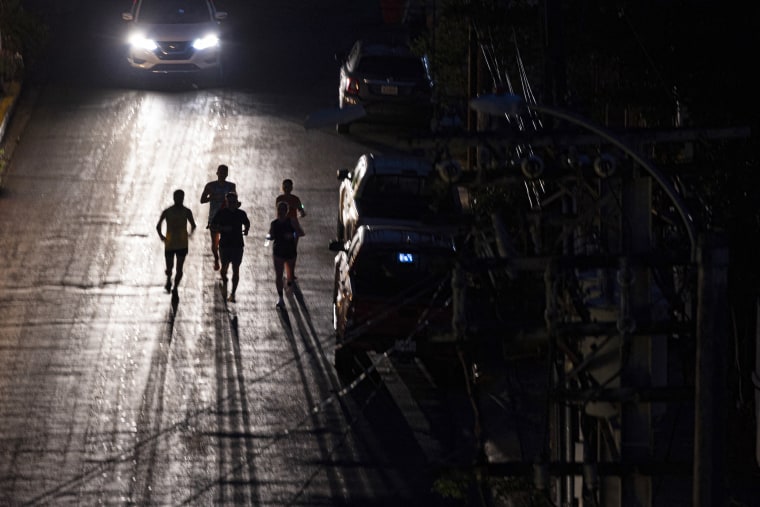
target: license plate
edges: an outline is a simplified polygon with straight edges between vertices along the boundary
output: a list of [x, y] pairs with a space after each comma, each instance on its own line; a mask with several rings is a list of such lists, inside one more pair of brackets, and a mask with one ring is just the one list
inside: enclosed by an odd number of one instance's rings
[[413, 354], [416, 352], [416, 342], [413, 340], [396, 340], [394, 347], [395, 351], [402, 353], [406, 353]]
[[398, 87], [394, 85], [381, 85], [381, 94], [386, 95], [398, 95]]

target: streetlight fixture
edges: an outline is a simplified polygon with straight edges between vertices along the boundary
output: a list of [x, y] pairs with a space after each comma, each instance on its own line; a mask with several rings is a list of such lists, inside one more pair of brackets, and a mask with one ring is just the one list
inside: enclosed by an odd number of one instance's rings
[[697, 245], [694, 223], [686, 205], [683, 200], [669, 180], [655, 167], [635, 150], [619, 139], [606, 129], [572, 112], [557, 108], [534, 103], [527, 103], [522, 96], [514, 94], [485, 94], [470, 100], [469, 107], [477, 112], [493, 115], [520, 115], [532, 110], [563, 120], [586, 129], [620, 149], [629, 156], [645, 170], [660, 186], [672, 202], [684, 223], [690, 242], [692, 262], [696, 261]]

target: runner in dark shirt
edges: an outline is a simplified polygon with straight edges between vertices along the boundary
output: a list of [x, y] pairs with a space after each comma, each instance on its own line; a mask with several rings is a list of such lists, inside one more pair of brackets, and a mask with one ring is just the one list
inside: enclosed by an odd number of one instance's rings
[[287, 272], [287, 279], [289, 287], [293, 282], [293, 266], [296, 256], [296, 244], [297, 238], [304, 235], [304, 233], [297, 220], [292, 220], [288, 215], [289, 207], [286, 201], [282, 201], [277, 204], [277, 218], [271, 222], [269, 232], [269, 237], [273, 244], [273, 261], [275, 272], [275, 282], [278, 295], [278, 300], [276, 305], [279, 309], [284, 307], [283, 292], [283, 272]]
[[212, 219], [212, 226], [220, 232], [219, 250], [221, 261], [221, 274], [222, 280], [226, 285], [228, 266], [232, 264], [232, 286], [228, 301], [234, 302], [239, 280], [239, 268], [243, 258], [244, 246], [243, 236], [248, 234], [250, 227], [250, 222], [246, 214], [240, 207], [236, 192], [227, 192], [225, 199], [226, 206], [220, 209]]
[[[292, 193], [293, 187], [293, 183], [292, 179], [287, 178], [282, 181], [282, 194], [278, 195], [275, 200], [276, 207], [280, 202], [284, 201], [289, 205], [288, 216], [290, 218], [300, 225], [299, 220], [299, 215], [301, 219], [306, 216], [305, 208], [299, 197]], [[291, 264], [292, 280], [296, 280], [295, 268], [297, 257], [297, 250], [296, 253]], [[298, 242], [298, 235], [296, 238], [296, 247]]]

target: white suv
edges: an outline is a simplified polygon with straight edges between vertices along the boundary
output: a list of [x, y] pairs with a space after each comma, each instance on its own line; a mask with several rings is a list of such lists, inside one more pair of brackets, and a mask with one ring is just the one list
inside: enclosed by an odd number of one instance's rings
[[220, 29], [219, 23], [227, 17], [227, 13], [216, 10], [212, 0], [135, 0], [131, 11], [122, 14], [122, 19], [130, 23], [128, 39], [129, 47], [126, 59], [132, 68], [154, 73], [217, 71], [221, 70]]

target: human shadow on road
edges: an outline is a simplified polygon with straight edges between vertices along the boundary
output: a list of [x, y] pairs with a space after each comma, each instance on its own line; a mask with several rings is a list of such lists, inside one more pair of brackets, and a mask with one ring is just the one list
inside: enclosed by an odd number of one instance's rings
[[284, 307], [277, 307], [277, 311], [281, 324], [286, 332], [287, 333], [292, 334], [293, 332], [292, 325], [289, 317], [288, 310]]
[[309, 313], [309, 311], [302, 293], [298, 284], [298, 282], [294, 282], [288, 298], [293, 300], [298, 303], [298, 308], [300, 308], [302, 314], [310, 321], [311, 319]]
[[166, 325], [160, 334], [151, 358], [149, 372], [136, 425], [137, 437], [133, 455], [135, 464], [132, 473], [135, 480], [130, 482], [129, 498], [139, 499], [140, 503], [151, 504], [153, 493], [155, 489], [154, 478], [158, 472], [156, 468], [160, 453], [161, 439], [156, 437], [162, 434], [162, 424], [165, 400], [165, 385], [171, 345], [179, 302], [179, 295], [173, 291], [166, 315]]
[[177, 312], [178, 311], [179, 299], [178, 292], [174, 291], [171, 296], [170, 310], [168, 316], [169, 325], [168, 336], [168, 342], [171, 343], [171, 337], [173, 333], [174, 324]]
[[[305, 417], [298, 423], [299, 427], [305, 425], [315, 428], [321, 428], [328, 424], [323, 413], [330, 400], [335, 398], [334, 392], [337, 386], [331, 373], [329, 364], [325, 364], [324, 354], [313, 346], [312, 341], [318, 343], [317, 335], [311, 340], [303, 324], [302, 314], [298, 311], [299, 307], [295, 302], [294, 295], [299, 294], [302, 308], [306, 308], [301, 295], [295, 284], [287, 294], [288, 304], [293, 308], [292, 317], [285, 306], [279, 308], [278, 313], [301, 378], [300, 384], [303, 388], [304, 397], [309, 408]], [[318, 476], [326, 474], [330, 489], [337, 494], [341, 494], [345, 478], [329, 467], [317, 467], [311, 475], [304, 477], [301, 486], [288, 501], [288, 505], [296, 505], [300, 498]], [[344, 441], [335, 442], [321, 431], [311, 431], [319, 449], [320, 460], [325, 463], [340, 461], [339, 454]], [[309, 371], [315, 362], [319, 365], [320, 378], [315, 384]], [[355, 471], [351, 470], [343, 473], [351, 476]], [[350, 478], [359, 482], [359, 474]], [[299, 347], [299, 334], [303, 345]]]
[[238, 318], [235, 304], [228, 304], [226, 284], [219, 283], [214, 292], [215, 323], [215, 350], [217, 402], [217, 436], [221, 448], [217, 481], [206, 486], [208, 489], [217, 488], [217, 501], [223, 503], [227, 498], [246, 499], [246, 504], [257, 505], [259, 501], [257, 489], [247, 478], [257, 476], [254, 467], [256, 452], [253, 445], [253, 426], [240, 345]]

